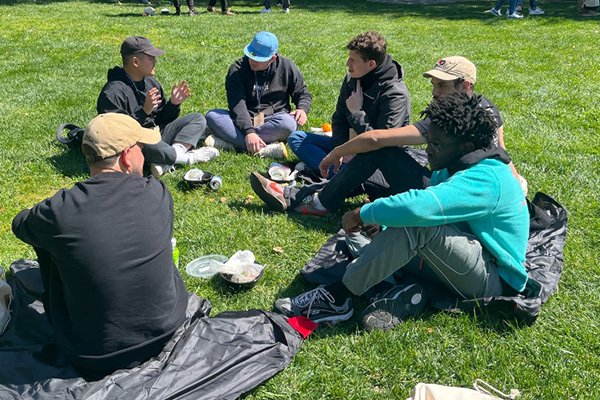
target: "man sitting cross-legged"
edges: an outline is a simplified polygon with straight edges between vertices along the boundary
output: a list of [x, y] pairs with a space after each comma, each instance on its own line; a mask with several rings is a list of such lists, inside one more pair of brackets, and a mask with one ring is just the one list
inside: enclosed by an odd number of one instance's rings
[[86, 127], [82, 142], [82, 148], [92, 176], [19, 213], [13, 220], [12, 229], [16, 237], [33, 247], [37, 254], [44, 287], [43, 305], [53, 330], [55, 342], [72, 364], [81, 369], [84, 375], [96, 379], [120, 368], [131, 368], [158, 354], [184, 320], [188, 303], [188, 293], [173, 260], [171, 241], [173, 233], [173, 200], [166, 186], [152, 177], [142, 177], [144, 147], [158, 143], [160, 139], [159, 131], [143, 128], [131, 116], [115, 113], [97, 115]]
[[149, 39], [139, 36], [131, 36], [124, 40], [120, 49], [124, 67], [114, 67], [108, 71], [108, 81], [102, 89], [97, 101], [97, 110], [99, 114], [113, 112], [129, 115], [144, 127], [160, 130], [162, 140], [158, 143], [144, 147], [145, 161], [151, 164], [152, 174], [157, 177], [172, 169], [174, 164], [193, 164], [209, 160], [219, 154], [205, 149], [194, 149], [206, 127], [206, 122], [201, 113], [194, 113], [178, 118], [181, 104], [188, 99], [191, 94], [188, 85], [185, 80], [173, 86], [170, 99], [166, 99], [162, 87], [155, 78], [156, 58], [162, 55], [164, 51], [153, 46]]
[[[271, 32], [262, 31], [257, 33], [252, 40], [244, 49], [245, 56], [231, 64], [225, 80], [228, 110], [216, 109], [209, 111], [206, 116], [208, 126], [213, 133], [205, 139], [205, 145], [220, 148], [227, 148], [273, 158], [281, 159], [287, 157], [287, 150], [283, 142], [300, 125], [305, 124], [312, 102], [312, 98], [304, 81], [302, 74], [294, 62], [278, 53], [279, 45], [277, 37]], [[296, 106], [292, 111], [290, 102]]]
[[[427, 154], [432, 171], [431, 184], [427, 189], [410, 191], [378, 200], [346, 213], [341, 221], [346, 232], [354, 232], [367, 225], [373, 224], [385, 226], [348, 266], [341, 283], [320, 287], [296, 297], [276, 300], [276, 308], [288, 315], [304, 315], [317, 322], [335, 322], [349, 319], [353, 312], [351, 296], [364, 294], [367, 290], [405, 266], [416, 256], [421, 257], [423, 266], [415, 272], [437, 279], [457, 295], [465, 299], [500, 295], [522, 291], [527, 281], [527, 273], [523, 265], [529, 232], [529, 216], [524, 194], [508, 165], [510, 159], [503, 149], [492, 144], [496, 126], [492, 116], [480, 105], [477, 97], [463, 94], [435, 97], [423, 114], [431, 120], [426, 136], [427, 142]], [[406, 297], [392, 291], [368, 307], [362, 321], [368, 329], [378, 328], [389, 329], [405, 317], [408, 309], [402, 303]]]

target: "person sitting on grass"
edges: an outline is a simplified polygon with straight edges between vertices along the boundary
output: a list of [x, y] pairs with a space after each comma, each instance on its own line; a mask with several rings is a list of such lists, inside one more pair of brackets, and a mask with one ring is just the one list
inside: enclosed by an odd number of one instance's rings
[[[312, 97], [297, 66], [289, 59], [278, 54], [279, 43], [277, 37], [269, 32], [262, 31], [256, 34], [252, 40], [244, 49], [245, 56], [237, 60], [230, 66], [225, 82], [225, 86], [229, 110], [215, 109], [208, 112], [206, 116], [208, 127], [213, 133], [205, 139], [205, 146], [243, 151], [262, 156], [281, 159], [287, 157], [287, 151], [284, 142], [292, 131], [296, 130], [297, 126], [305, 124], [312, 102]], [[291, 110], [290, 100], [296, 106], [295, 110]]]
[[[250, 180], [253, 190], [271, 209], [278, 211], [292, 211], [312, 215], [326, 215], [336, 211], [342, 206], [346, 198], [351, 196], [361, 184], [379, 169], [389, 187], [387, 195], [397, 194], [412, 188], [424, 188], [428, 183], [429, 171], [421, 166], [400, 146], [425, 144], [425, 136], [431, 121], [426, 118], [412, 125], [384, 130], [369, 130], [334, 148], [322, 161], [319, 167], [323, 177], [329, 176], [332, 169], [336, 173], [330, 181], [325, 184], [308, 185], [301, 188], [283, 186], [271, 181], [257, 173], [251, 173]], [[485, 97], [475, 95], [473, 91], [476, 80], [476, 67], [469, 59], [459, 56], [441, 58], [431, 70], [426, 71], [423, 76], [431, 79], [433, 98], [452, 93], [460, 93], [477, 97], [481, 107], [487, 110], [495, 119], [497, 127], [493, 140], [494, 144], [504, 148], [503, 122], [499, 112], [495, 105]], [[527, 183], [519, 176], [511, 161], [510, 167], [514, 174], [520, 181], [526, 194]], [[356, 155], [341, 171], [340, 166], [344, 158], [349, 155]]]
[[33, 247], [37, 255], [44, 288], [43, 304], [58, 346], [87, 379], [98, 379], [120, 368], [131, 368], [157, 355], [185, 319], [189, 295], [173, 260], [171, 241], [173, 233], [173, 199], [164, 183], [142, 175], [144, 160], [143, 147], [158, 143], [161, 139], [159, 131], [141, 127], [133, 118], [123, 114], [107, 113], [95, 117], [86, 127], [82, 142], [82, 150], [92, 176], [21, 212], [13, 219], [12, 229], [16, 237]]
[[178, 119], [181, 104], [191, 96], [188, 84], [185, 80], [173, 86], [170, 99], [166, 100], [162, 87], [155, 78], [156, 58], [164, 54], [164, 51], [153, 46], [149, 39], [139, 36], [130, 36], [123, 41], [120, 51], [124, 67], [114, 67], [108, 71], [108, 81], [102, 89], [97, 101], [97, 110], [99, 114], [114, 112], [131, 116], [144, 127], [160, 130], [162, 140], [157, 144], [144, 147], [145, 160], [150, 164], [152, 174], [157, 178], [165, 172], [173, 170], [173, 164], [194, 164], [205, 161], [217, 155], [202, 149], [194, 149], [206, 127], [206, 122], [201, 113], [191, 113]]
[[[406, 265], [415, 257], [421, 257], [421, 266], [412, 272], [428, 278], [432, 277], [463, 299], [487, 297], [511, 294], [524, 290], [528, 277], [524, 264], [529, 231], [529, 215], [525, 196], [508, 165], [510, 159], [505, 150], [492, 144], [497, 126], [491, 114], [481, 106], [477, 97], [464, 94], [453, 94], [435, 98], [423, 113], [431, 122], [425, 135], [427, 142], [426, 152], [432, 172], [431, 185], [424, 190], [414, 190], [377, 200], [348, 212], [342, 217], [342, 225], [346, 232], [353, 232], [372, 224], [388, 227], [377, 234], [364, 247], [359, 256], [348, 265], [341, 282], [319, 287], [293, 298], [278, 299], [274, 304], [277, 309], [287, 315], [303, 315], [317, 322], [337, 322], [349, 319], [353, 315], [352, 295], [359, 296]], [[368, 329], [389, 329], [409, 315], [423, 308], [425, 302], [419, 284], [393, 288], [365, 309], [362, 316], [363, 325]]]
[[387, 129], [408, 125], [410, 121], [410, 95], [404, 80], [404, 70], [387, 52], [387, 42], [379, 33], [371, 31], [359, 34], [347, 44], [348, 56], [346, 64], [348, 72], [343, 81], [332, 118], [332, 137], [299, 131], [293, 132], [287, 140], [290, 148], [306, 166], [311, 171], [318, 172], [320, 162], [335, 147], [362, 133], [375, 129]]

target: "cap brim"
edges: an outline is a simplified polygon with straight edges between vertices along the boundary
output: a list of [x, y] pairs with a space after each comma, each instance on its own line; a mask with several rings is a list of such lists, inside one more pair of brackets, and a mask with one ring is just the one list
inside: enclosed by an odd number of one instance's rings
[[246, 46], [244, 49], [244, 54], [249, 58], [257, 62], [264, 62], [268, 61], [272, 58], [275, 53], [266, 57], [262, 57], [254, 55], [254, 54], [249, 51], [249, 46]]
[[160, 142], [161, 138], [160, 131], [157, 129], [150, 129], [141, 127], [141, 136], [137, 141], [138, 143], [149, 144], [156, 144]]
[[156, 57], [163, 55], [165, 52], [164, 50], [156, 48], [157, 47], [153, 47], [149, 49], [143, 51], [143, 53], [151, 56]]
[[431, 78], [432, 77], [445, 81], [452, 81], [458, 79], [459, 79], [459, 77], [436, 69], [432, 69], [423, 73], [423, 77]]

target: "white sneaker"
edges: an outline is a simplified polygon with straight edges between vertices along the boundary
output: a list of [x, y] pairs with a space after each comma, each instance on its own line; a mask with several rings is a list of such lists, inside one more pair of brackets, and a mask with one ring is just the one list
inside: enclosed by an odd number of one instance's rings
[[231, 144], [227, 142], [215, 135], [208, 135], [204, 141], [204, 146], [209, 147], [211, 147], [224, 150], [234, 150], [234, 148]]
[[485, 13], [488, 13], [492, 15], [497, 17], [501, 17], [502, 15], [502, 11], [500, 10], [494, 9], [496, 8], [492, 8], [490, 9], [485, 11]]
[[263, 9], [258, 12], [260, 13], [270, 13], [273, 11], [269, 8], [265, 8], [267, 7], [263, 8]]
[[544, 10], [538, 7], [532, 10], [531, 8], [528, 13], [530, 15], [541, 15], [545, 14]]
[[523, 15], [516, 13], [518, 12], [514, 12], [511, 14], [507, 14], [507, 18], [510, 19], [522, 19], [523, 17]]
[[157, 179], [159, 178], [166, 173], [172, 172], [176, 170], [175, 169], [174, 165], [152, 163], [150, 166], [151, 173], [153, 177]]
[[188, 164], [191, 165], [196, 164], [202, 162], [207, 162], [219, 156], [219, 150], [214, 147], [204, 147], [189, 151], [186, 153], [188, 156]]
[[287, 159], [288, 155], [287, 149], [284, 143], [277, 142], [269, 144], [265, 147], [261, 148], [257, 154], [262, 158], [266, 157], [276, 159]]
[[288, 12], [289, 14], [289, 8], [284, 8], [282, 11], [282, 12], [287, 14]]

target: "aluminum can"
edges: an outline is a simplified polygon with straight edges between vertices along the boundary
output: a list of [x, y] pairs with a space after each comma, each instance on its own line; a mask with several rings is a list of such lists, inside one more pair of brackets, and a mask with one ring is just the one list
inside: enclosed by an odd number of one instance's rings
[[216, 190], [220, 189], [220, 188], [222, 185], [222, 179], [220, 176], [216, 175], [212, 177], [209, 183], [211, 189]]

